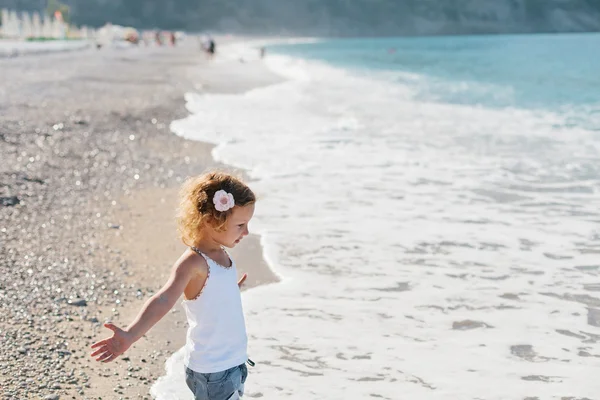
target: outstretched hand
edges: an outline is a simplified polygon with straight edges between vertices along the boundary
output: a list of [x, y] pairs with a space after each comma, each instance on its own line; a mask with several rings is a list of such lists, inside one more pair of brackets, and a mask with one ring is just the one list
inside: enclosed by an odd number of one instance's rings
[[97, 349], [91, 355], [92, 357], [96, 357], [96, 361], [105, 362], [110, 362], [126, 351], [130, 347], [133, 342], [133, 340], [128, 333], [111, 323], [105, 323], [104, 326], [113, 331], [113, 336], [95, 343], [90, 347], [93, 349]]
[[[96, 357], [96, 361], [104, 362], [108, 362], [112, 361], [125, 352], [133, 344], [134, 340], [129, 333], [119, 328], [115, 325], [111, 323], [105, 323], [104, 326], [113, 331], [113, 335], [110, 337], [95, 343], [91, 347], [92, 349], [96, 349], [91, 355], [92, 357]], [[246, 272], [238, 281], [238, 287], [241, 288], [247, 278]]]
[[245, 274], [239, 279], [238, 284], [238, 288], [239, 286], [240, 290], [247, 277], [247, 273], [243, 273]]

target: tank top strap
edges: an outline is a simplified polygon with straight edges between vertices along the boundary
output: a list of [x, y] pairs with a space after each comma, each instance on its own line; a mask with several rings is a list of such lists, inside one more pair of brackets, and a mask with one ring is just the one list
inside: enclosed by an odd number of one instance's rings
[[194, 247], [190, 247], [191, 250], [200, 255], [204, 258], [208, 265], [210, 266], [211, 264], [224, 269], [230, 269], [235, 267], [235, 262], [229, 253], [226, 249], [222, 247], [223, 250], [226, 254], [231, 264], [230, 266], [224, 266], [220, 264], [204, 253], [199, 250], [198, 248]]
[[209, 262], [213, 260], [198, 249], [199, 248], [194, 247], [190, 247], [191, 250], [200, 255], [204, 258], [207, 263], [211, 263]]
[[234, 259], [229, 252], [228, 250], [223, 247], [222, 248], [224, 252], [225, 252], [228, 257], [230, 261], [231, 265], [229, 268], [231, 268], [235, 267], [235, 261]]

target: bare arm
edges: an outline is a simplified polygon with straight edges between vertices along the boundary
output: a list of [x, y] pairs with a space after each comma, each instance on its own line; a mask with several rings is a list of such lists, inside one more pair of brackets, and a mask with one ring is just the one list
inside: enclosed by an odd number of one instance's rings
[[[172, 309], [178, 299], [193, 276], [199, 272], [197, 265], [193, 259], [189, 257], [175, 264], [172, 271], [169, 279], [165, 285], [153, 296], [145, 303], [142, 309], [134, 321], [124, 330], [132, 336], [134, 342], [138, 340]], [[206, 279], [206, 273], [203, 278]]]
[[93, 344], [92, 348], [98, 349], [91, 354], [92, 357], [98, 356], [97, 361], [109, 362], [125, 352], [132, 344], [138, 340], [158, 322], [174, 305], [183, 292], [190, 280], [197, 274], [203, 274], [203, 278], [206, 279], [206, 271], [198, 268], [197, 259], [188, 254], [181, 257], [174, 265], [169, 279], [165, 285], [153, 296], [145, 303], [135, 320], [124, 330], [110, 323], [104, 325], [113, 331], [113, 336]]

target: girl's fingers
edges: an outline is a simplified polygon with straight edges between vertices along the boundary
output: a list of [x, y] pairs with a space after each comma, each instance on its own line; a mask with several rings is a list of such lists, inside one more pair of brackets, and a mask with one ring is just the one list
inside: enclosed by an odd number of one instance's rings
[[112, 355], [108, 358], [102, 361], [102, 362], [106, 363], [111, 361], [115, 359], [116, 357], [117, 359], [117, 355], [113, 354], [110, 354]]
[[89, 356], [94, 357], [99, 354], [103, 353], [107, 351], [107, 346], [104, 346], [91, 353], [91, 355]]
[[103, 353], [103, 354], [96, 358], [96, 361], [103, 361], [112, 356], [112, 353], [107, 351], [108, 352]]
[[116, 333], [117, 333], [121, 330], [117, 326], [109, 322], [108, 322], [104, 324], [104, 328], [105, 327], [111, 330]]
[[107, 341], [107, 339], [100, 341], [95, 343], [91, 345], [91, 348], [95, 348], [105, 345]]
[[238, 286], [241, 287], [245, 281], [247, 277], [247, 273], [243, 273], [245, 274], [240, 278], [238, 282]]

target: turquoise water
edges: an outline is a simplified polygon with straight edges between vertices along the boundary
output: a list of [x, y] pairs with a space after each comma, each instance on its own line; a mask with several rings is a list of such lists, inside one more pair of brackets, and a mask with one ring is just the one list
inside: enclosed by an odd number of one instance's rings
[[580, 107], [600, 109], [600, 34], [537, 35], [470, 36], [331, 40], [307, 44], [272, 46], [270, 51], [308, 59], [325, 61], [338, 67], [348, 68], [368, 74], [377, 74], [390, 80], [413, 86], [417, 91], [419, 99], [490, 107], [549, 108], [555, 110], [570, 110], [574, 107]]

